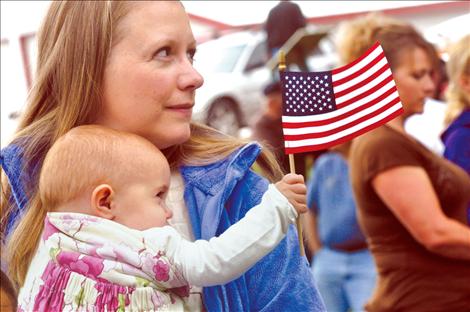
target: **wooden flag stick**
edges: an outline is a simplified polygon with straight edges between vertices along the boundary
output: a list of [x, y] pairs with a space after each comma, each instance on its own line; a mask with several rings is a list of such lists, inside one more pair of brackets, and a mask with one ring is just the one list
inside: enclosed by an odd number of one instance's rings
[[[303, 240], [302, 228], [301, 219], [301, 215], [299, 214], [298, 218], [297, 216], [296, 224], [298, 235], [300, 251], [301, 256], [305, 256], [305, 250]], [[281, 49], [279, 52], [279, 65], [278, 67], [279, 73], [283, 72], [286, 68], [285, 57], [284, 53]], [[290, 172], [294, 174], [296, 173], [295, 167], [294, 156], [293, 154], [289, 154], [289, 158]]]

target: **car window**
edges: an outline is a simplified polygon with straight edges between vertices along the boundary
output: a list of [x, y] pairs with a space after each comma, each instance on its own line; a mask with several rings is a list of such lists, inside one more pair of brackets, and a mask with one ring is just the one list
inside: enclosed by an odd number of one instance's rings
[[239, 58], [246, 46], [246, 45], [231, 46], [225, 47], [218, 47], [214, 45], [209, 46], [202, 47], [198, 49], [195, 58], [194, 64], [195, 68], [204, 72], [232, 72], [237, 64]]
[[245, 68], [245, 70], [249, 70], [260, 67], [264, 65], [267, 59], [267, 51], [266, 42], [264, 41], [260, 43], [254, 48]]

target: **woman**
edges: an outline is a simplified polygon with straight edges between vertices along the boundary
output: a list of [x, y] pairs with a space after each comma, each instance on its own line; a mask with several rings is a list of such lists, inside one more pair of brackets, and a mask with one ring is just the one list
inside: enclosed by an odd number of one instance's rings
[[379, 276], [374, 295], [366, 306], [367, 311], [468, 311], [470, 303], [470, 230], [466, 224], [465, 208], [470, 198], [470, 179], [464, 171], [447, 161], [435, 155], [404, 132], [404, 121], [411, 115], [422, 112], [424, 99], [435, 91], [432, 79], [435, 51], [412, 26], [373, 15], [345, 24], [339, 40], [339, 51], [344, 62], [349, 62], [355, 59], [376, 42], [380, 42], [390, 65], [405, 113], [387, 124], [358, 138], [353, 144], [351, 152], [351, 179], [358, 206], [358, 217], [376, 264]]
[[[173, 209], [175, 226], [190, 239], [208, 239], [219, 234], [241, 217], [260, 200], [269, 182], [248, 170], [260, 152], [258, 145], [242, 146], [242, 142], [226, 137], [207, 128], [190, 123], [195, 90], [203, 84], [203, 78], [191, 67], [196, 45], [187, 16], [181, 3], [173, 1], [139, 2], [102, 1], [52, 2], [38, 39], [39, 44], [37, 78], [30, 95], [29, 104], [12, 145], [2, 152], [2, 164], [12, 188], [5, 184], [6, 195], [2, 197], [2, 212], [7, 211], [15, 217], [16, 205], [22, 214], [27, 201], [34, 208], [37, 174], [45, 154], [55, 140], [73, 127], [84, 124], [98, 124], [138, 134], [148, 139], [165, 153], [173, 169], [173, 180], [169, 203]], [[275, 310], [324, 310], [309, 273], [306, 258], [300, 257], [295, 229], [291, 227], [287, 238], [271, 253], [240, 278], [225, 285], [204, 288], [202, 292], [195, 290], [191, 310], [201, 309], [203, 304], [207, 311]], [[21, 287], [42, 230], [41, 218], [32, 209], [25, 212], [10, 238], [9, 267], [12, 278]], [[259, 161], [274, 175], [280, 172], [269, 155], [263, 154]]]
[[[470, 79], [470, 34], [464, 37], [451, 48], [449, 60], [447, 64], [447, 68], [449, 79], [449, 83], [446, 95], [448, 103], [446, 113], [445, 122], [448, 126], [441, 137], [445, 146], [444, 157], [448, 159], [461, 167], [470, 175]], [[470, 224], [470, 204], [467, 210], [467, 219]]]
[[470, 137], [470, 42], [470, 34], [464, 37], [451, 48], [447, 68], [449, 79], [449, 83], [446, 96], [448, 102], [445, 121], [448, 126], [447, 130], [443, 133], [442, 138], [445, 145], [445, 149], [444, 156], [464, 169], [470, 176], [470, 144], [468, 144]]

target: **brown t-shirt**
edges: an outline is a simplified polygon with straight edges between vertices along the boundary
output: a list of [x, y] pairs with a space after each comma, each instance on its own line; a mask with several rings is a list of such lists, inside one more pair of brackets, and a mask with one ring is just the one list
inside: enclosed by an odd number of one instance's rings
[[[470, 261], [459, 260], [445, 257], [428, 251], [424, 246], [417, 242], [374, 191], [372, 184], [373, 178], [385, 170], [399, 166], [416, 166], [424, 169], [431, 181], [443, 211], [449, 217], [467, 225], [465, 210], [470, 197], [470, 179], [465, 172], [450, 162], [434, 154], [415, 140], [387, 126], [382, 126], [356, 139], [351, 149], [351, 178], [358, 209], [358, 217], [360, 225], [366, 236], [377, 266], [379, 277], [374, 295], [366, 307], [368, 311], [470, 311]], [[413, 201], [413, 190], [409, 190], [410, 201]], [[417, 206], [413, 209], [421, 209]]]

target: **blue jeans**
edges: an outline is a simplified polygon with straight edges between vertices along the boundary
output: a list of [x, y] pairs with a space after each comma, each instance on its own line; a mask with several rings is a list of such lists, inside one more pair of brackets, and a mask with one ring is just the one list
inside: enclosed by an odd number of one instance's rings
[[364, 306], [368, 300], [372, 295], [376, 280], [376, 271], [374, 262], [370, 253], [367, 249], [350, 253], [338, 251], [323, 247], [315, 255], [312, 262], [312, 272], [320, 293], [324, 301], [327, 311], [331, 312], [364, 311]]

